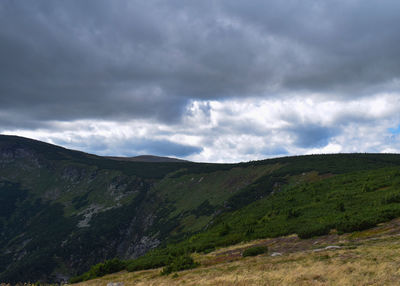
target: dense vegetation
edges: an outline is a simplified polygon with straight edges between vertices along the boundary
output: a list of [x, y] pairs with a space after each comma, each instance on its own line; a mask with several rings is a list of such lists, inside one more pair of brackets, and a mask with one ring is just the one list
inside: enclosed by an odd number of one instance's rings
[[106, 261], [102, 263], [99, 263], [91, 267], [89, 271], [79, 276], [73, 278], [69, 281], [72, 283], [89, 280], [97, 277], [101, 277], [107, 274], [114, 273], [123, 270], [126, 266], [126, 262], [120, 260], [116, 258], [114, 258], [114, 259]]
[[[335, 229], [339, 232], [349, 232], [371, 227], [381, 222], [389, 220], [400, 215], [400, 205], [397, 200], [400, 193], [400, 169], [396, 167], [367, 171], [355, 172], [318, 180], [314, 182], [307, 182], [290, 187], [281, 192], [275, 193], [268, 197], [255, 202], [237, 211], [230, 213], [221, 216], [216, 224], [206, 232], [199, 234], [191, 239], [192, 244], [210, 244], [219, 246], [230, 240], [236, 240], [240, 241], [264, 237], [271, 237], [297, 233], [302, 239], [318, 235], [327, 234], [330, 230]], [[229, 226], [228, 233], [222, 231]]]
[[[367, 170], [338, 175], [321, 176], [315, 173], [303, 173], [281, 190], [235, 211], [225, 213], [218, 217], [212, 226], [207, 230], [194, 235], [180, 243], [172, 244], [162, 249], [155, 250], [140, 258], [132, 261], [127, 261], [127, 270], [131, 271], [161, 267], [167, 265], [171, 256], [178, 256], [189, 252], [207, 252], [219, 247], [231, 245], [239, 242], [268, 237], [274, 237], [296, 233], [302, 238], [307, 238], [327, 234], [332, 231], [340, 233], [357, 231], [373, 227], [377, 224], [400, 216], [400, 167], [389, 167], [372, 170]], [[249, 249], [247, 255], [256, 255], [266, 250], [261, 248]], [[262, 188], [257, 183], [249, 188]], [[267, 181], [266, 187], [270, 186]]]
[[268, 250], [269, 249], [265, 246], [256, 246], [248, 248], [244, 251], [243, 250], [242, 256], [245, 257], [252, 256], [256, 256], [267, 252]]

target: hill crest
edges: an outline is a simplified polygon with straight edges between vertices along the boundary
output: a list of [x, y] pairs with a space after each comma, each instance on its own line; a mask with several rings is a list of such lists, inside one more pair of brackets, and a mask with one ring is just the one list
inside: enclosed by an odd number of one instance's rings
[[163, 162], [189, 162], [189, 161], [177, 158], [161, 156], [149, 155], [138, 155], [140, 156], [129, 157], [109, 156], [105, 156], [105, 157], [113, 160], [122, 161], [141, 162], [152, 162], [156, 163]]

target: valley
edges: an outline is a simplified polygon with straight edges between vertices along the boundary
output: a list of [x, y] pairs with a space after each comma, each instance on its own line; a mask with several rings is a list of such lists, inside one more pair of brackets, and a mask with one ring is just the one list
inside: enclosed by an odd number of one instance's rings
[[[116, 159], [84, 153], [21, 137], [0, 135], [0, 202], [2, 206], [0, 213], [0, 281], [10, 283], [36, 281], [43, 283], [80, 282], [123, 270], [127, 276], [142, 273], [159, 273], [161, 268], [173, 273], [186, 268], [195, 268], [183, 273], [196, 273], [205, 267], [222, 267], [227, 259], [237, 263], [241, 261], [240, 250], [213, 258], [216, 252], [227, 247], [263, 240], [271, 251], [280, 252], [289, 247], [280, 242], [293, 239], [304, 248], [311, 249], [307, 242], [329, 234], [340, 238], [375, 227], [400, 217], [400, 154], [340, 154], [285, 157], [234, 164], [217, 164], [158, 159], [154, 162]], [[284, 255], [301, 255], [294, 251]], [[275, 246], [270, 245], [274, 239], [278, 241]], [[156, 279], [169, 279], [169, 275]]]

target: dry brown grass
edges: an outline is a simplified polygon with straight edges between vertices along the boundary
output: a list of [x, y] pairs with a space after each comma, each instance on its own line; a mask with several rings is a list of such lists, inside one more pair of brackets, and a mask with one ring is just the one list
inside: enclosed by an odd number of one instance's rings
[[[130, 273], [124, 272], [106, 276], [102, 278], [77, 284], [77, 286], [105, 285], [109, 282], [124, 282], [124, 286], [133, 285], [141, 286], [156, 285], [194, 285], [240, 286], [251, 285], [375, 285], [400, 285], [400, 237], [397, 222], [389, 226], [393, 231], [388, 236], [387, 231], [388, 225], [382, 226], [383, 232], [369, 230], [370, 236], [360, 233], [362, 239], [352, 240], [347, 236], [337, 237], [337, 242], [344, 242], [341, 249], [333, 250], [325, 250], [317, 252], [311, 250], [324, 238], [310, 239], [308, 244], [300, 244], [309, 248], [303, 249], [296, 248], [294, 252], [283, 253], [283, 256], [274, 257], [263, 255], [257, 257], [241, 258], [231, 262], [224, 262], [206, 266], [208, 262], [221, 255], [224, 251], [228, 254], [235, 250], [252, 244], [235, 246], [206, 255], [196, 255], [195, 260], [202, 261], [203, 265], [196, 269], [180, 272], [176, 275], [160, 276], [160, 269]], [[263, 242], [257, 240], [257, 244]]]

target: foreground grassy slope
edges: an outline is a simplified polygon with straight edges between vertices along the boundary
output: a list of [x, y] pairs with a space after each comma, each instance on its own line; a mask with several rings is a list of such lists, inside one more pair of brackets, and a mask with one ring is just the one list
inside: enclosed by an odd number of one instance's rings
[[[227, 248], [222, 248], [208, 254], [193, 254], [194, 259], [202, 265], [197, 268], [180, 272], [175, 275], [164, 276], [160, 275], [161, 269], [132, 272], [122, 272], [74, 285], [81, 286], [104, 286], [111, 282], [123, 282], [125, 286], [134, 285], [140, 286], [155, 285], [218, 285], [222, 286], [233, 285], [237, 286], [252, 285], [398, 285], [400, 274], [398, 270], [398, 257], [400, 253], [400, 221], [397, 219], [368, 230], [341, 235], [332, 234], [309, 239], [300, 239], [295, 236], [291, 236], [252, 241], [235, 245]], [[242, 257], [243, 250], [256, 245], [268, 245], [269, 251], [256, 257]], [[281, 255], [271, 256], [277, 253]]]

